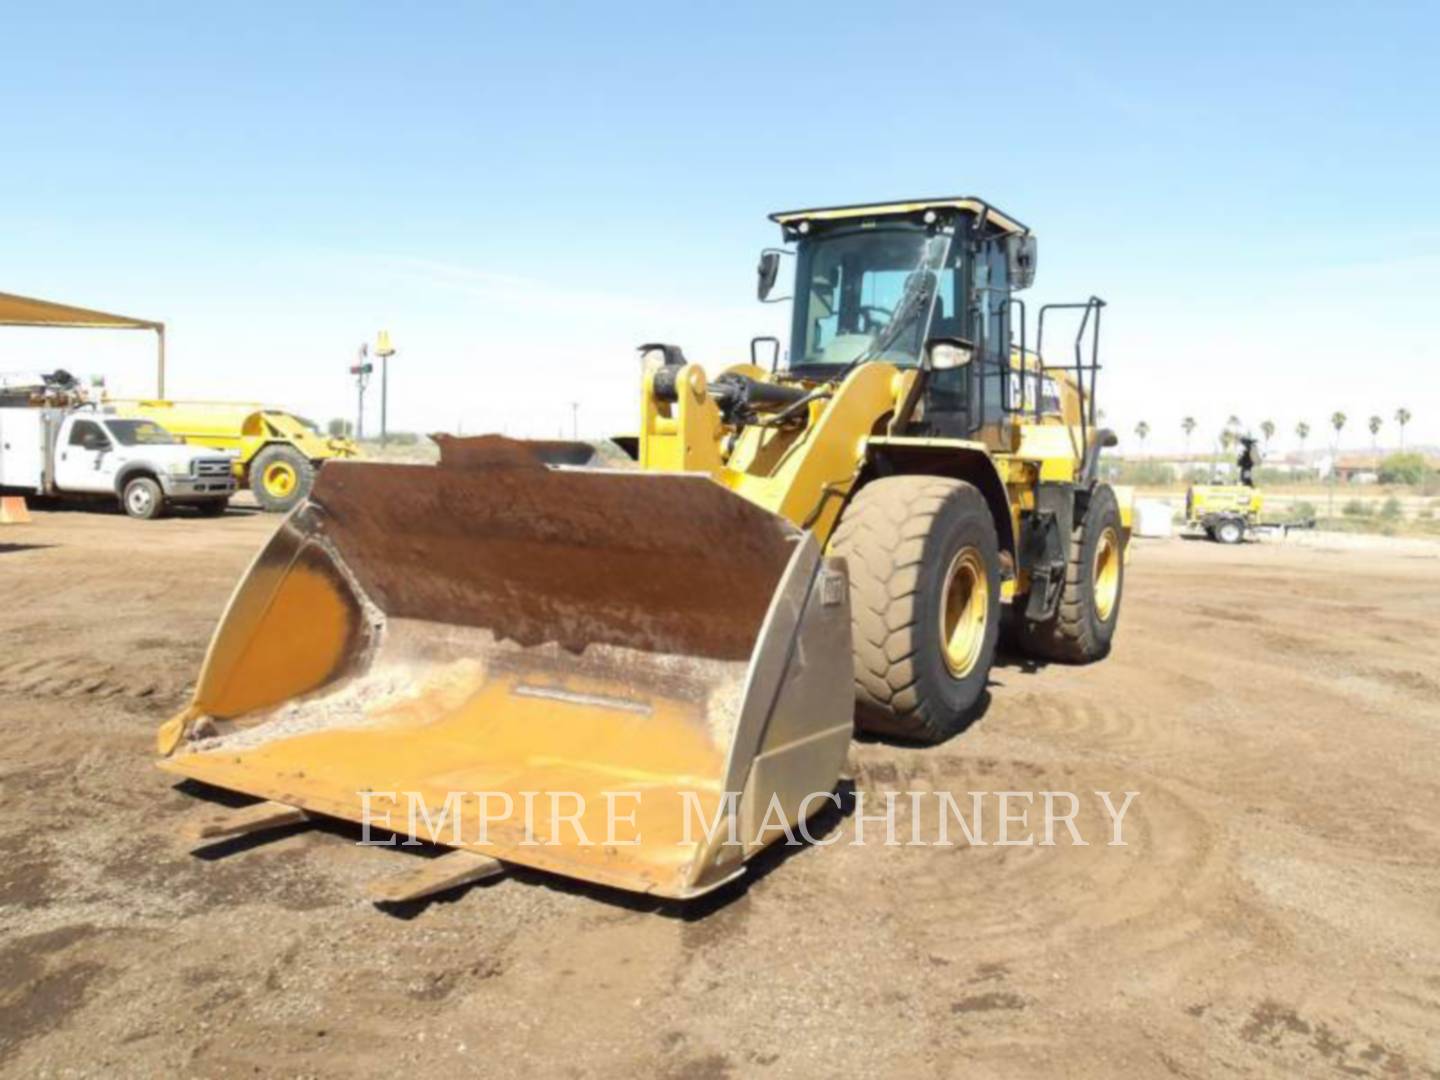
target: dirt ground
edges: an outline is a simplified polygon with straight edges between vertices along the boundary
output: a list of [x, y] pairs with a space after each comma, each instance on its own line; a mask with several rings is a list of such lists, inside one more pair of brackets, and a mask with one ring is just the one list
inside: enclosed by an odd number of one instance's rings
[[[1016, 1076], [1282, 1074], [1440, 1077], [1440, 546], [1222, 545], [1174, 540], [1136, 543], [1114, 656], [1088, 669], [1003, 662], [986, 712], [965, 734], [931, 750], [857, 741], [849, 765], [857, 791], [1079, 792], [1081, 847], [1060, 830], [1056, 846], [853, 846], [854, 814], [824, 821], [827, 841], [759, 861], [748, 881], [687, 909], [519, 872], [392, 915], [363, 899], [366, 882], [395, 872], [406, 853], [359, 847], [347, 827], [299, 829], [207, 859], [191, 854], [180, 826], [210, 806], [153, 767], [153, 731], [184, 699], [226, 595], [276, 519], [239, 509], [218, 520], [132, 521], [117, 515], [57, 511], [0, 532], [0, 1069], [11, 1076], [451, 1074], [585, 1076], [806, 1076], [825, 1073]], [[1136, 792], [1116, 848], [1093, 791]], [[935, 824], [922, 813], [917, 835], [931, 840]]]

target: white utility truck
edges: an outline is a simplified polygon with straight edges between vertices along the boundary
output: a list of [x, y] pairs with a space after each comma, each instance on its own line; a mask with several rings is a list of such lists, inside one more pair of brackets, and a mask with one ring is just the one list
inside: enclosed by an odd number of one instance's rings
[[231, 453], [186, 444], [152, 421], [107, 416], [93, 405], [10, 404], [16, 399], [0, 393], [0, 490], [34, 495], [117, 499], [128, 515], [146, 520], [159, 517], [174, 505], [189, 505], [210, 516], [223, 513], [236, 487]]

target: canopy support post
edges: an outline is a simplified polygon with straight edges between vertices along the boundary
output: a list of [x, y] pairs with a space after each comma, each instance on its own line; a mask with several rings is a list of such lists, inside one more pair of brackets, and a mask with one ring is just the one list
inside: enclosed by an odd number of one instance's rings
[[157, 397], [162, 400], [165, 398], [165, 377], [166, 349], [165, 326], [161, 322], [155, 326], [157, 337]]

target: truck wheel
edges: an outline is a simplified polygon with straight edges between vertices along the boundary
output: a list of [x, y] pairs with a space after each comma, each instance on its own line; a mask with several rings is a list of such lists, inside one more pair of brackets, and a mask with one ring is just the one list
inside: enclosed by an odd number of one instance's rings
[[263, 509], [272, 512], [286, 512], [308, 495], [313, 485], [315, 471], [311, 462], [291, 446], [270, 446], [256, 456], [250, 467], [250, 482], [252, 491]]
[[1020, 618], [1019, 635], [1023, 650], [1030, 655], [1061, 662], [1078, 663], [1092, 662], [1109, 654], [1118, 619], [1123, 589], [1124, 555], [1119, 507], [1111, 487], [1099, 484], [1091, 494], [1085, 512], [1073, 529], [1066, 575], [1057, 611], [1049, 620], [1037, 623]]
[[874, 480], [859, 491], [844, 511], [831, 543], [831, 553], [847, 558], [851, 600], [857, 725], [862, 729], [929, 743], [940, 742], [966, 727], [985, 691], [999, 633], [1000, 597], [998, 542], [993, 518], [984, 497], [969, 483], [935, 476], [900, 476]]
[[1228, 518], [1218, 523], [1213, 532], [1214, 539], [1223, 544], [1237, 544], [1242, 541], [1244, 534], [1244, 524], [1239, 519]]
[[127, 482], [122, 493], [122, 502], [125, 512], [131, 517], [144, 520], [150, 520], [162, 516], [165, 508], [163, 493], [158, 483], [149, 477], [140, 476]]

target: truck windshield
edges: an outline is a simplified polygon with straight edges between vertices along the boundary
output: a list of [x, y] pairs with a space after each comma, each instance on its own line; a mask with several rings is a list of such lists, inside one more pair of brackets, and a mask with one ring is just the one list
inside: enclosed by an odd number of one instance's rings
[[152, 421], [128, 419], [110, 419], [105, 421], [105, 425], [118, 442], [125, 446], [148, 445], [174, 445], [182, 442], [162, 427]]
[[797, 254], [797, 274], [791, 370], [815, 368], [819, 372], [873, 358], [904, 366], [917, 365], [936, 303], [954, 295], [950, 258], [951, 236], [944, 232], [930, 235], [918, 228], [889, 228], [849, 232], [802, 241]]

